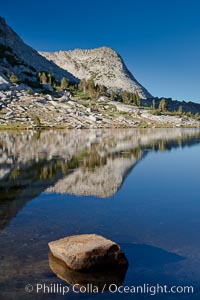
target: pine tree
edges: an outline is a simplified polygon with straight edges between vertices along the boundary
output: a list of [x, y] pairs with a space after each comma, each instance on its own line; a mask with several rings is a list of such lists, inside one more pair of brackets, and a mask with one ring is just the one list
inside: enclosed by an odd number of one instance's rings
[[136, 92], [135, 96], [136, 94], [135, 98], [136, 96], [135, 100], [136, 99], [135, 101], [137, 106], [140, 106], [141, 104], [141, 100], [137, 92]]
[[68, 79], [65, 77], [63, 77], [61, 81], [61, 89], [64, 90], [68, 88], [69, 86], [69, 79]]
[[107, 88], [103, 85], [99, 85], [100, 93], [101, 95], [105, 95], [107, 91]]
[[163, 98], [162, 98], [159, 104], [159, 110], [162, 112], [166, 112], [168, 107], [167, 108], [168, 104], [167, 106], [167, 101]]
[[112, 90], [111, 95], [111, 99], [114, 100], [116, 99], [116, 95], [115, 91]]
[[135, 105], [135, 94], [133, 92], [131, 95], [131, 103]]
[[41, 84], [41, 73], [40, 71], [37, 75], [39, 81]]
[[178, 110], [178, 114], [180, 117], [183, 113], [183, 109], [182, 106], [179, 106]]
[[86, 93], [87, 84], [85, 79], [81, 79], [81, 80], [78, 86], [79, 90], [83, 92], [85, 95]]
[[19, 79], [15, 74], [11, 74], [10, 79], [11, 82], [17, 84], [19, 84], [20, 80]]
[[43, 84], [47, 84], [47, 77], [45, 72], [42, 72], [41, 76], [40, 77], [40, 83]]
[[127, 92], [122, 92], [121, 94], [121, 98], [123, 103], [127, 103], [129, 99], [129, 96]]
[[91, 97], [95, 96], [95, 92], [96, 92], [94, 80], [89, 80], [87, 83], [87, 87], [90, 97]]
[[52, 85], [52, 76], [49, 72], [47, 76], [47, 81], [49, 85]]
[[96, 97], [96, 89], [95, 85], [94, 80], [90, 79], [92, 80], [88, 80], [87, 83], [87, 89], [90, 97]]
[[156, 108], [156, 102], [154, 98], [152, 101], [152, 109], [155, 110]]
[[132, 105], [136, 105], [136, 94], [134, 93], [132, 93], [132, 101], [130, 101], [134, 104]]

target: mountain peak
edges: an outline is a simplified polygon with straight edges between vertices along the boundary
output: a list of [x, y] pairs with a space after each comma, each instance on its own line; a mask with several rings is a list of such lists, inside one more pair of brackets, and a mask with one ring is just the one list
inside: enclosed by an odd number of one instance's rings
[[[87, 79], [85, 80], [93, 79], [96, 84], [101, 84], [112, 90], [121, 91], [125, 91], [133, 93], [138, 93], [141, 98], [149, 98], [153, 96], [139, 83], [128, 69], [120, 55], [114, 50], [108, 46], [104, 46], [93, 49], [76, 49], [68, 51], [46, 52], [41, 52], [40, 54], [29, 46], [25, 44], [21, 38], [7, 25], [4, 18], [0, 17], [0, 45], [6, 46], [14, 57], [16, 64], [13, 66], [6, 67], [8, 71], [8, 75], [14, 73], [19, 79], [23, 79], [25, 73], [30, 73], [33, 69], [34, 75], [38, 72], [45, 71], [51, 73], [59, 80], [63, 77], [67, 77], [71, 81], [78, 82], [78, 79]], [[0, 75], [3, 74], [3, 64], [0, 67]], [[5, 46], [3, 50], [5, 53]], [[2, 64], [4, 57], [2, 57]]]
[[101, 47], [92, 49], [76, 49], [67, 51], [47, 52], [41, 52], [41, 54], [48, 59], [69, 72], [79, 79], [85, 79], [87, 80], [92, 79], [98, 84], [102, 84], [111, 89], [116, 90], [125, 91], [139, 94], [141, 98], [148, 98], [152, 97], [150, 93], [139, 83], [128, 69], [120, 55], [116, 51], [111, 48], [106, 46]]

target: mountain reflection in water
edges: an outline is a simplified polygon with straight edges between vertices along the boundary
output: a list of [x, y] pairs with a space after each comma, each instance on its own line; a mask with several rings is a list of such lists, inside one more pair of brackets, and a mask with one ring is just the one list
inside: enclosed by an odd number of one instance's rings
[[35, 131], [13, 132], [0, 132], [0, 230], [2, 230], [13, 217], [23, 207], [25, 203], [43, 192], [52, 193], [84, 195], [90, 195], [97, 196], [102, 198], [109, 197], [116, 193], [123, 183], [129, 173], [139, 161], [145, 157], [150, 151], [169, 151], [174, 148], [179, 147], [191, 146], [200, 143], [200, 131], [193, 129], [117, 129], [93, 130], [52, 130], [39, 132]]

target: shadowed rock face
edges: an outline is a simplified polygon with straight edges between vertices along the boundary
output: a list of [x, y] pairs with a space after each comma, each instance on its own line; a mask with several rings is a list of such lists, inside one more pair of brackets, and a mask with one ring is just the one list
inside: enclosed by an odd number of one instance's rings
[[[21, 38], [14, 32], [12, 28], [7, 25], [5, 20], [0, 16], [0, 45], [4, 45], [10, 47], [14, 55], [15, 55], [14, 59], [18, 61], [14, 68], [9, 71], [12, 71], [18, 75], [21, 75], [25, 71], [34, 72], [30, 69], [26, 69], [28, 65], [28, 67], [33, 67], [37, 71], [44, 71], [44, 70], [53, 74], [58, 78], [62, 78], [64, 76], [68, 77], [72, 81], [78, 81], [70, 73], [62, 69], [42, 56], [35, 50], [29, 46], [25, 44]], [[1, 74], [1, 67], [0, 69], [0, 76]], [[0, 82], [1, 84], [1, 79]]]
[[102, 84], [109, 88], [128, 91], [133, 93], [137, 93], [143, 98], [152, 97], [150, 93], [138, 82], [127, 68], [123, 60], [119, 55], [119, 54], [112, 49], [107, 47], [100, 47], [100, 48], [88, 50], [77, 49], [70, 51], [46, 52], [41, 52], [41, 55], [54, 62], [54, 63], [68, 71], [76, 77], [80, 79], [85, 79], [87, 80], [92, 78], [97, 83]]

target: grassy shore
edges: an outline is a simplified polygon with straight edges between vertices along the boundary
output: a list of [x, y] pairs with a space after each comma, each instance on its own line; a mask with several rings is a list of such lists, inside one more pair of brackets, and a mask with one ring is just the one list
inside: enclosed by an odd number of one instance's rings
[[[9, 130], [13, 131], [30, 130], [37, 130], [60, 129], [76, 129], [72, 127], [67, 125], [58, 125], [54, 126], [44, 125], [36, 126], [28, 124], [20, 124], [15, 123], [17, 124], [4, 124], [6, 125], [1, 124], [0, 127], [0, 131]], [[184, 126], [185, 125], [177, 126], [173, 126], [169, 124], [162, 124], [164, 125], [158, 124], [152, 124], [150, 125], [145, 123], [145, 122], [137, 126], [129, 126], [121, 125], [123, 126], [118, 125], [112, 126], [103, 126], [91, 127], [94, 129], [103, 129], [108, 128], [106, 129], [113, 128], [111, 129], [116, 128], [141, 128], [200, 128], [199, 126], [188, 126], [190, 125]], [[88, 127], [84, 127], [80, 129], [90, 129], [89, 125]]]

